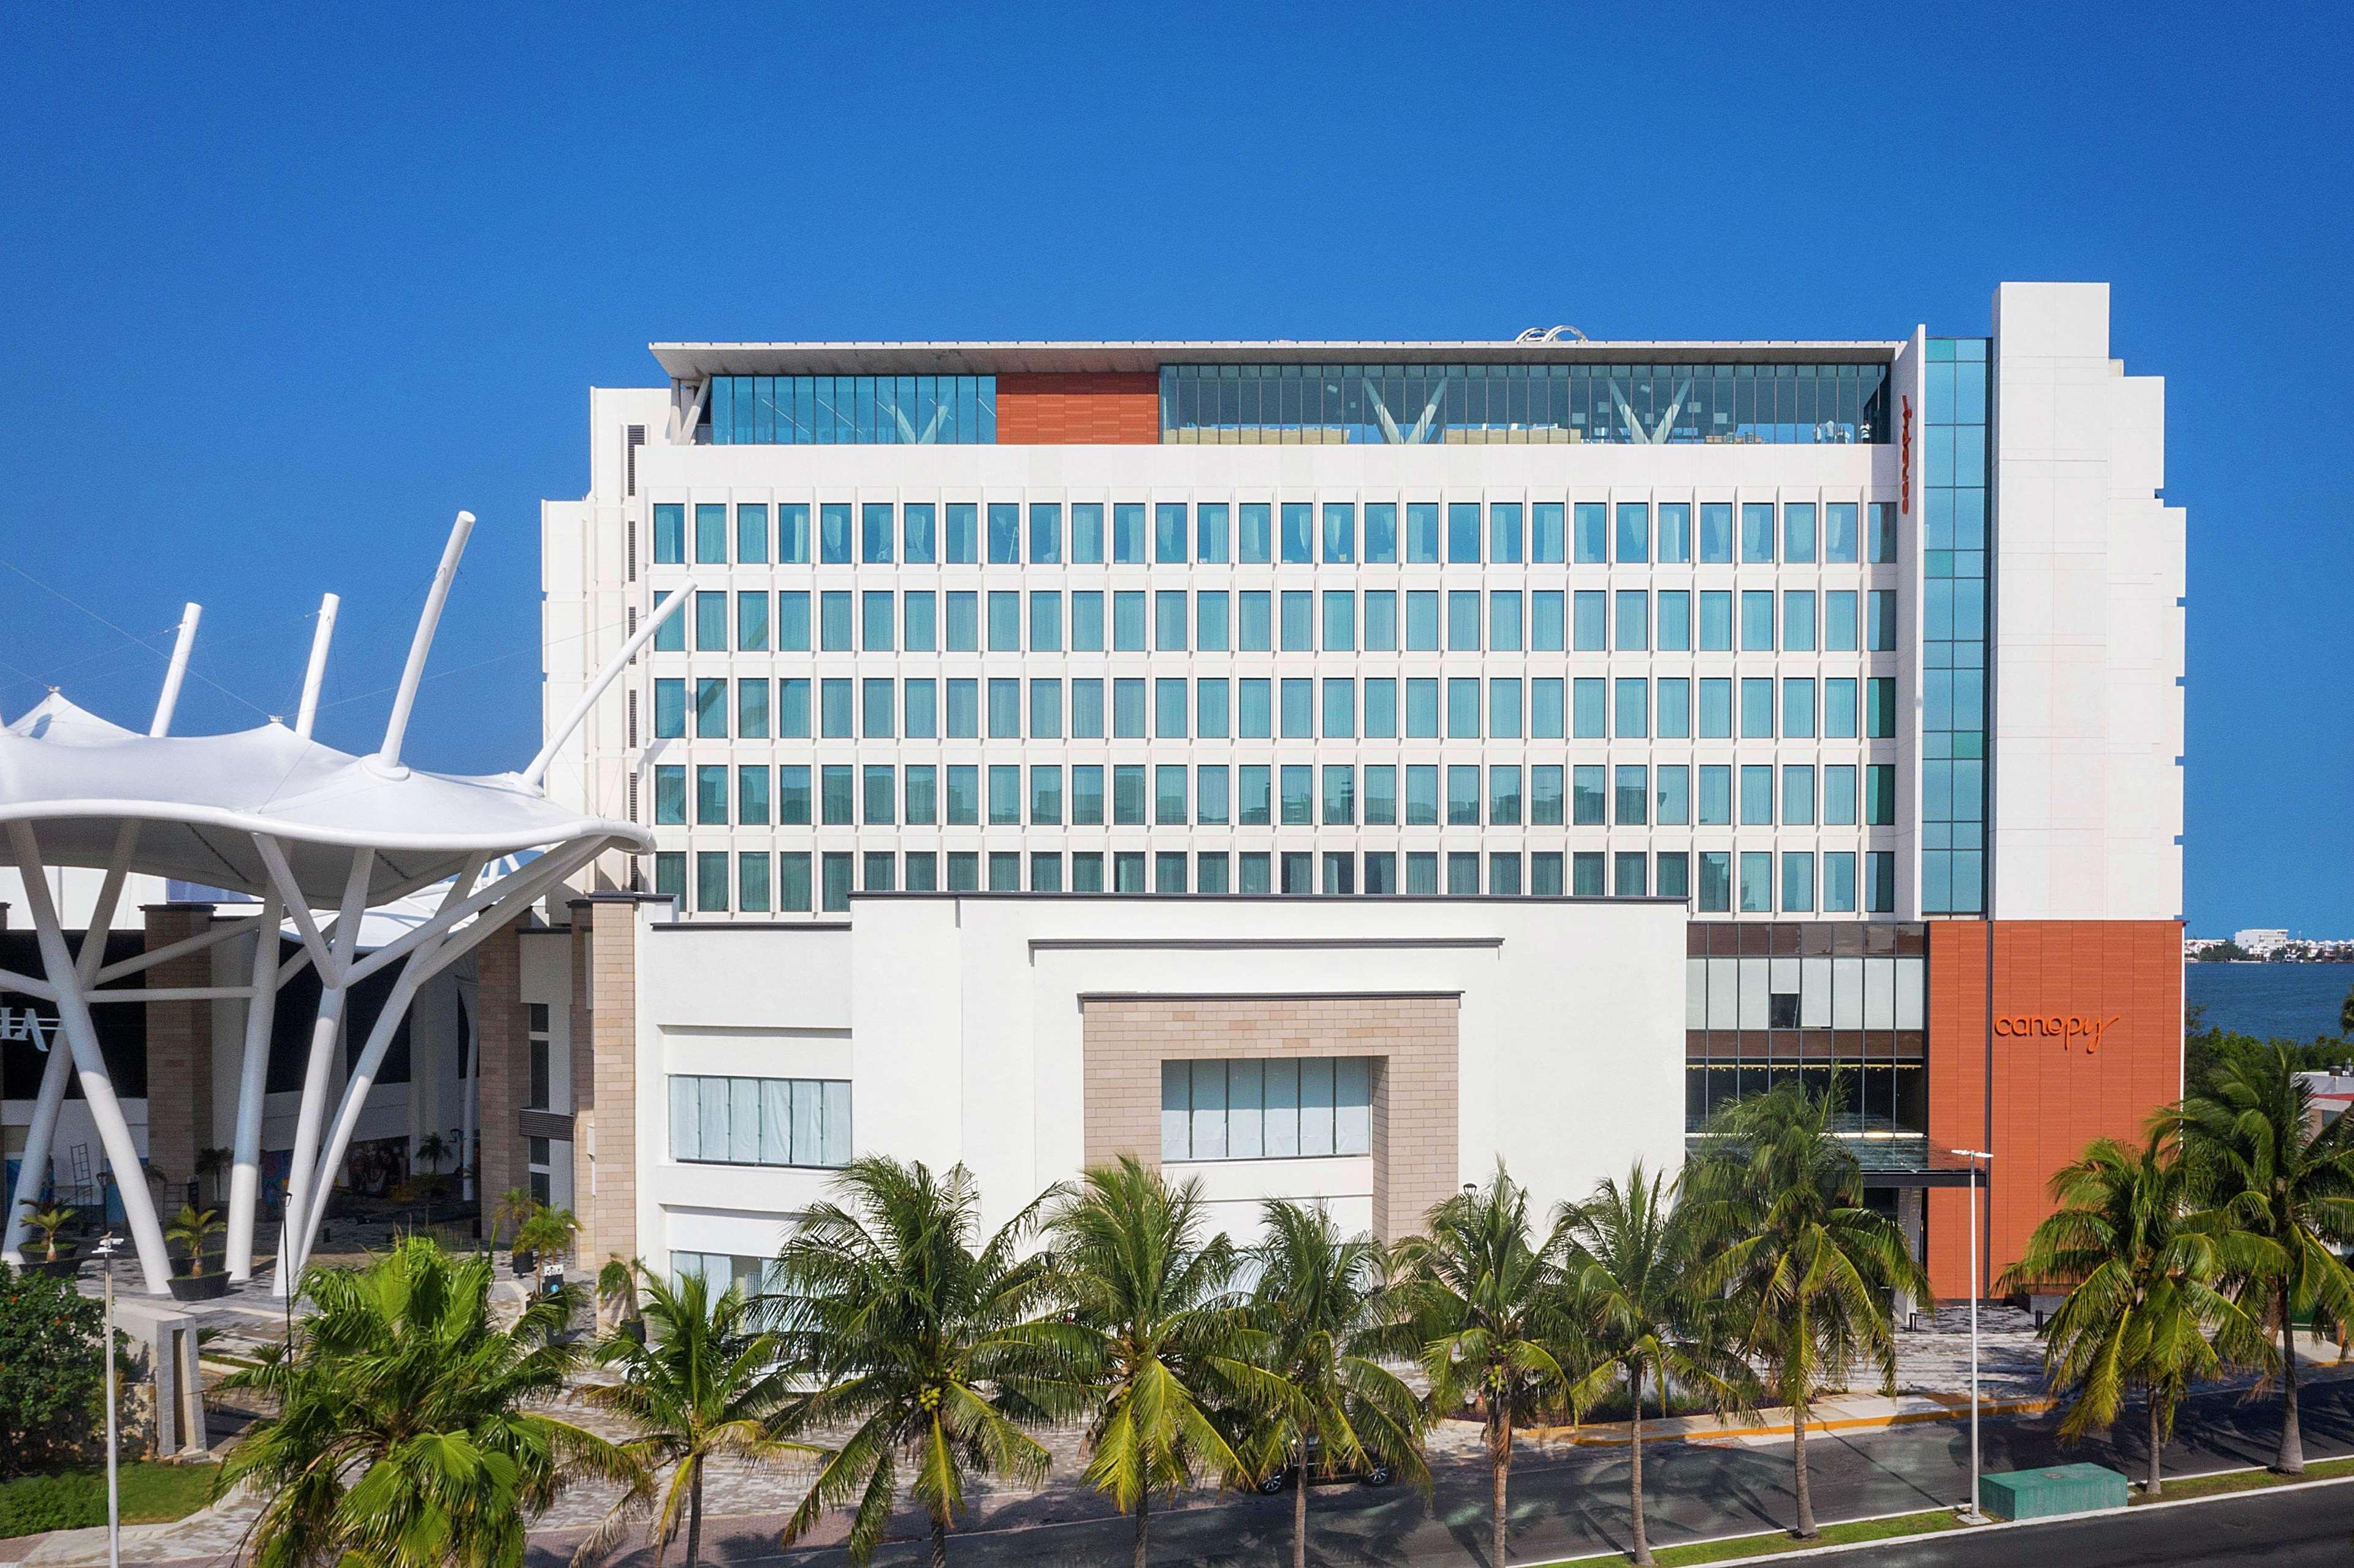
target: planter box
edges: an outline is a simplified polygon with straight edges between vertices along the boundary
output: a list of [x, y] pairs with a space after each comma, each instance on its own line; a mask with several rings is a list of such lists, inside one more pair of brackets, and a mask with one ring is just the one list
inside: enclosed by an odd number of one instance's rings
[[229, 1291], [230, 1282], [226, 1271], [215, 1270], [197, 1277], [177, 1276], [169, 1281], [172, 1297], [181, 1302], [210, 1301], [224, 1298]]
[[1991, 1474], [1982, 1477], [1981, 1496], [1986, 1511], [1997, 1519], [2022, 1520], [2126, 1507], [2128, 1499], [2128, 1479], [2119, 1472], [2088, 1463], [2079, 1463], [2026, 1471]]
[[18, 1267], [22, 1273], [68, 1280], [79, 1278], [85, 1260], [78, 1255], [67, 1253], [53, 1261], [29, 1256]]

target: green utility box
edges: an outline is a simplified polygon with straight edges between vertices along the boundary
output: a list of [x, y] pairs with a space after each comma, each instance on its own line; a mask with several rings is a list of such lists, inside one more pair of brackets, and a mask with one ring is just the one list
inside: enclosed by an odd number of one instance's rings
[[1994, 1518], [2016, 1520], [2031, 1520], [2126, 1507], [2128, 1499], [2128, 1478], [2116, 1471], [2086, 1462], [2031, 1470], [1984, 1475], [1981, 1487], [1984, 1510]]

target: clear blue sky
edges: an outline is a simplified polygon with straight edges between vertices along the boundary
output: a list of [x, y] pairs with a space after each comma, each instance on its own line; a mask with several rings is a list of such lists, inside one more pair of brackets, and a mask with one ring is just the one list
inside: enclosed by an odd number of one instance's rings
[[[1267, 6], [1073, 8], [620, 9], [18, 6], [0, 25], [0, 394], [12, 440], [0, 492], [0, 556], [159, 647], [185, 597], [207, 608], [184, 728], [227, 726], [292, 709], [311, 609], [326, 588], [346, 599], [322, 736], [357, 748], [376, 739], [423, 586], [455, 509], [482, 516], [409, 747], [420, 764], [472, 770], [520, 765], [536, 739], [536, 503], [586, 491], [586, 388], [658, 382], [652, 338], [1497, 337], [1565, 320], [1598, 337], [1836, 337], [1982, 332], [1999, 280], [2111, 280], [2117, 354], [2168, 381], [2169, 497], [2190, 513], [2189, 914], [2194, 932], [2259, 924], [2354, 935], [2354, 482], [2347, 458], [2354, 342], [2348, 27], [2342, 7], [1965, 8], [1704, 6], [1355, 7], [1318, 13]], [[0, 713], [19, 713], [50, 682], [119, 718], [144, 713], [161, 660], [0, 568]]]

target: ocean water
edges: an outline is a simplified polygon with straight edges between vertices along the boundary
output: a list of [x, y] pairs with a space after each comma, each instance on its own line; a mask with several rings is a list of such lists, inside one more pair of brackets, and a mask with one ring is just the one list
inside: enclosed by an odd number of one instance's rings
[[2261, 963], [2193, 963], [2186, 965], [2186, 999], [2191, 1006], [2204, 1006], [2203, 1023], [2262, 1038], [2283, 1038], [2304, 1044], [2318, 1035], [2338, 1036], [2340, 1007], [2354, 984], [2354, 964]]

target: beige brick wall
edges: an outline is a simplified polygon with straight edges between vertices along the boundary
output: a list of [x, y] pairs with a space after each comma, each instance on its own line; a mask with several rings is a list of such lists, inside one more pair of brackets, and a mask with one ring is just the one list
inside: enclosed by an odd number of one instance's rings
[[636, 934], [638, 914], [633, 901], [572, 903], [575, 993], [571, 1032], [575, 1118], [575, 1214], [582, 1222], [578, 1263], [594, 1271], [610, 1256], [634, 1257], [640, 1253], [637, 1234]]
[[[165, 1177], [162, 1204], [166, 1219], [185, 1202], [200, 1150], [213, 1145], [214, 1112], [211, 1002], [182, 1001], [146, 1003], [146, 1063], [149, 1116], [149, 1160]], [[152, 951], [210, 929], [214, 912], [210, 905], [155, 905], [143, 906], [144, 950]], [[185, 955], [145, 971], [144, 985], [155, 989], [212, 986], [212, 951]], [[208, 1203], [217, 1196], [209, 1181], [202, 1193]], [[225, 1172], [212, 1181], [226, 1183]]]
[[503, 1194], [512, 1188], [527, 1185], [527, 1160], [516, 1117], [530, 1091], [527, 1017], [521, 997], [521, 946], [517, 929], [512, 925], [485, 939], [477, 949], [478, 980], [479, 1132], [482, 1171], [479, 1185], [485, 1224]]
[[1458, 999], [1451, 995], [1369, 995], [1344, 997], [1257, 998], [1083, 998], [1084, 1157], [1090, 1167], [1130, 1152], [1152, 1166], [1159, 1163], [1161, 1064], [1168, 1059], [1361, 1056], [1374, 1058], [1372, 1116], [1374, 1229], [1388, 1241], [1417, 1231], [1425, 1213], [1455, 1192], [1458, 1182]]

